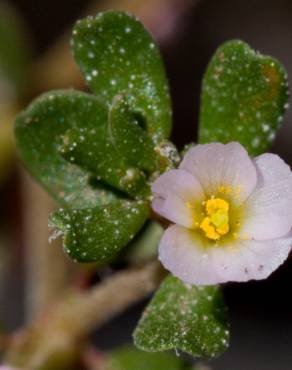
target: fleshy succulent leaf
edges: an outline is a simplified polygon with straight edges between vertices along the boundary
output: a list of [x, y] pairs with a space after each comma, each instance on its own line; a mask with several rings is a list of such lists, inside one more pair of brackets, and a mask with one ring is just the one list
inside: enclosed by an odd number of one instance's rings
[[141, 351], [129, 346], [125, 346], [111, 352], [106, 355], [105, 362], [104, 370], [186, 370], [186, 363], [183, 359], [178, 357], [173, 354], [167, 353], [148, 353]]
[[74, 129], [70, 129], [64, 134], [62, 143], [59, 150], [62, 156], [68, 161], [81, 167], [92, 174], [92, 176], [132, 196], [136, 195], [140, 189], [146, 187], [146, 176], [142, 171], [126, 163], [123, 156], [111, 142], [109, 135], [108, 125], [97, 126], [92, 122], [87, 124], [80, 128]]
[[154, 144], [147, 132], [140, 127], [138, 119], [130, 110], [127, 97], [123, 95], [120, 95], [115, 98], [110, 110], [109, 117], [109, 132], [112, 143], [117, 150], [120, 156], [126, 158], [127, 162], [133, 166], [147, 171], [152, 172], [157, 168], [155, 148]]
[[208, 67], [203, 81], [201, 103], [199, 142], [203, 143], [216, 141], [225, 143], [232, 141], [237, 141], [244, 145], [251, 155], [257, 155], [267, 150], [271, 144], [280, 125], [287, 105], [288, 95], [288, 85], [286, 72], [278, 61], [270, 57], [262, 55], [254, 51], [245, 43], [241, 41], [234, 40], [225, 43], [217, 50]]
[[140, 264], [146, 261], [157, 257], [159, 243], [164, 232], [163, 227], [159, 223], [155, 221], [149, 220], [144, 226], [134, 239], [129, 245], [125, 253], [125, 259], [130, 262], [134, 264]]
[[171, 126], [171, 113], [169, 91], [164, 69], [159, 51], [150, 35], [135, 17], [122, 12], [110, 11], [79, 21], [75, 27], [73, 32], [72, 45], [75, 58], [90, 88], [105, 104], [110, 105], [114, 97], [122, 92], [127, 92], [130, 97], [131, 110], [142, 115], [145, 121], [146, 129], [155, 140], [169, 137]]
[[73, 259], [79, 262], [96, 262], [100, 264], [107, 262], [113, 258], [118, 252], [130, 242], [143, 225], [148, 215], [149, 210], [147, 204], [141, 201], [134, 202], [133, 201], [117, 201], [107, 205], [87, 209], [69, 210], [59, 210], [53, 213], [50, 217], [49, 225], [64, 235], [63, 243], [65, 252]]
[[229, 334], [226, 321], [226, 310], [219, 287], [198, 287], [185, 284], [181, 281], [173, 276], [169, 275], [165, 280], [144, 312], [140, 321], [134, 333], [134, 341], [136, 346], [140, 349], [153, 352], [162, 351], [173, 349], [179, 349], [196, 357], [214, 357], [222, 353], [227, 348]]
[[15, 131], [18, 149], [22, 159], [30, 172], [37, 180], [55, 199], [60, 205], [72, 208], [84, 208], [106, 203], [116, 198], [113, 192], [104, 186], [103, 182], [95, 181], [94, 187], [89, 184], [90, 174], [77, 166], [71, 164], [62, 157], [59, 150], [63, 137], [69, 129], [81, 130], [89, 125], [97, 130], [107, 125], [108, 113], [104, 105], [94, 96], [71, 90], [66, 91], [56, 91], [44, 94], [33, 102], [16, 120]]

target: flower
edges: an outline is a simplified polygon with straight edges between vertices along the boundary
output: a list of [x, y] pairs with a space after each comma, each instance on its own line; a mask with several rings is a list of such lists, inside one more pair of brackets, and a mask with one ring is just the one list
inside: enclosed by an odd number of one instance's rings
[[253, 279], [259, 280], [268, 277], [288, 256], [292, 242], [292, 174], [288, 165], [277, 155], [268, 153], [251, 159], [244, 148], [238, 143], [232, 142], [227, 144], [214, 143], [194, 146], [187, 152], [178, 169], [169, 170], [157, 178], [152, 185], [153, 196], [152, 207], [154, 211], [174, 223], [164, 233], [159, 246], [159, 258], [166, 269], [185, 282], [198, 285], [209, 285], [231, 281], [247, 281]]

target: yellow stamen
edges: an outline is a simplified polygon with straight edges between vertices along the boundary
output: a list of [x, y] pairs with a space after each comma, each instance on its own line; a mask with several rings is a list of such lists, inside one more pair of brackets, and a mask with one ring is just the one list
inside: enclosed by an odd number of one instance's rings
[[209, 217], [205, 217], [202, 222], [201, 221], [200, 227], [205, 233], [207, 237], [213, 240], [217, 240], [220, 239], [220, 236], [216, 231], [215, 227], [213, 226]]
[[194, 205], [190, 202], [187, 202], [186, 204], [187, 208], [192, 209], [194, 209]]
[[215, 240], [219, 240], [221, 237], [229, 232], [229, 203], [221, 198], [212, 198], [204, 202], [206, 213], [206, 215], [200, 224], [200, 228], [204, 231], [206, 236], [210, 239]]
[[230, 185], [220, 185], [217, 190], [218, 190], [219, 193], [226, 195], [232, 195], [236, 197], [237, 199], [240, 195], [242, 190], [240, 185], [239, 185], [234, 188]]
[[227, 195], [231, 194], [233, 191], [233, 190], [232, 186], [228, 185], [224, 186], [225, 185], [220, 185], [218, 188], [219, 193], [221, 193]]

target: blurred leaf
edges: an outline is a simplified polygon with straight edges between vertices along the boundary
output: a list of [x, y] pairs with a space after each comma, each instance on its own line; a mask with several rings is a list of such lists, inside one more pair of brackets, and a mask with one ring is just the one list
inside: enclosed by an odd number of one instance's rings
[[168, 87], [164, 69], [159, 51], [149, 34], [141, 23], [134, 17], [122, 12], [111, 11], [98, 14], [95, 18], [89, 17], [78, 22], [73, 32], [72, 46], [76, 60], [90, 88], [105, 104], [110, 105], [114, 97], [123, 91], [130, 95], [131, 110], [144, 116], [146, 128], [155, 141], [169, 136], [171, 128], [171, 111]]
[[94, 96], [71, 90], [65, 91], [54, 91], [43, 95], [37, 99], [22, 113], [17, 117], [15, 129], [17, 144], [22, 159], [30, 172], [55, 199], [59, 204], [73, 208], [85, 208], [109, 202], [116, 198], [113, 192], [97, 180], [94, 187], [89, 184], [90, 174], [77, 166], [71, 164], [60, 155], [59, 148], [62, 142], [62, 136], [71, 128], [82, 131], [85, 127], [102, 132], [107, 124], [108, 115], [107, 110], [101, 102]]
[[[25, 27], [22, 20], [13, 7], [1, 1], [0, 8], [0, 101], [1, 99], [1, 95], [9, 94], [7, 96], [14, 95], [16, 91], [12, 91], [9, 89], [18, 90], [24, 88], [27, 77], [27, 73], [30, 51], [27, 34]], [[8, 89], [11, 91], [2, 91]]]
[[15, 152], [15, 148], [13, 138], [13, 121], [16, 115], [17, 109], [16, 105], [8, 102], [4, 103], [0, 103], [0, 186], [4, 180], [8, 177], [13, 167], [13, 161]]
[[280, 125], [284, 112], [287, 107], [288, 93], [288, 85], [286, 72], [277, 60], [254, 52], [246, 43], [239, 41], [231, 41], [224, 44], [217, 50], [208, 67], [204, 78], [202, 92], [200, 121], [199, 142], [203, 143], [216, 141], [226, 143], [230, 141], [237, 141], [244, 145], [251, 155], [257, 155], [267, 150], [271, 144]]
[[181, 370], [186, 369], [184, 360], [169, 353], [147, 353], [136, 349], [129, 346], [110, 352], [106, 357], [104, 370]]
[[149, 171], [154, 171], [157, 167], [155, 150], [153, 141], [147, 133], [139, 126], [139, 123], [135, 115], [130, 111], [126, 96], [120, 95], [115, 98], [110, 110], [109, 119], [109, 126], [110, 136], [113, 144], [116, 148], [121, 157], [126, 158], [127, 162], [136, 167]]
[[162, 351], [173, 349], [179, 349], [192, 355], [198, 357], [214, 357], [222, 353], [228, 346], [229, 333], [227, 329], [226, 314], [226, 310], [219, 287], [198, 287], [185, 284], [181, 281], [170, 274], [165, 280], [146, 309], [134, 333], [134, 341], [136, 346], [140, 349], [153, 352]]
[[189, 368], [189, 370], [212, 370], [209, 366], [202, 364], [199, 363], [199, 364], [192, 366], [194, 367]]
[[143, 225], [148, 215], [149, 210], [147, 204], [140, 201], [136, 202], [124, 201], [117, 201], [108, 205], [96, 207], [88, 209], [72, 210], [60, 210], [55, 212], [51, 215], [49, 225], [54, 228], [61, 231], [64, 235], [64, 248], [68, 255], [78, 262], [95, 262], [102, 263], [108, 261], [130, 242]]
[[164, 231], [163, 227], [158, 223], [154, 221], [149, 220], [144, 226], [140, 232], [130, 244], [126, 252], [126, 259], [132, 263], [140, 263], [150, 259], [157, 256], [158, 247], [159, 243]]

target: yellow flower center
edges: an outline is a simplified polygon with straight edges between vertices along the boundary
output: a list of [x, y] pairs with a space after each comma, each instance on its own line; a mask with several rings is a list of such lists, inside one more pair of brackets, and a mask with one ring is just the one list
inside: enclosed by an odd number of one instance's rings
[[230, 228], [229, 225], [229, 204], [227, 201], [220, 198], [211, 198], [204, 203], [205, 211], [206, 215], [203, 219], [199, 226], [204, 232], [206, 236], [210, 239], [214, 240], [218, 240], [224, 235], [228, 233]]

